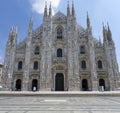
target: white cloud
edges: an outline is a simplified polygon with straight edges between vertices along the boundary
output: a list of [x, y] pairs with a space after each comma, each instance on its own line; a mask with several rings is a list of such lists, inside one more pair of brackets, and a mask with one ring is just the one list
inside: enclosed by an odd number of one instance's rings
[[44, 1], [46, 0], [31, 0], [32, 8], [32, 10], [40, 14], [43, 14], [44, 12], [45, 2], [47, 1], [48, 6], [49, 6], [50, 2], [51, 2], [53, 10], [53, 14], [54, 12], [54, 8], [57, 8], [59, 6], [60, 0], [48, 0]]

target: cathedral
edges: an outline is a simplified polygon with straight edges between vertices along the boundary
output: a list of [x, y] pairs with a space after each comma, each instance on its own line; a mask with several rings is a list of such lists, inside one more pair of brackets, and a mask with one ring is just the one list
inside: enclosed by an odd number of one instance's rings
[[111, 31], [109, 25], [105, 26], [103, 24], [103, 42], [93, 37], [91, 24], [90, 23], [90, 19], [87, 13], [86, 20], [86, 29], [77, 23], [76, 19], [76, 15], [74, 6], [73, 2], [71, 9], [68, 2], [67, 9], [67, 13], [66, 15], [59, 11], [53, 17], [51, 3], [48, 9], [47, 4], [45, 4], [43, 19], [42, 23], [37, 29], [33, 29], [33, 19], [31, 18], [29, 23], [27, 35], [25, 39], [19, 43], [17, 43], [17, 38], [18, 32], [16, 27], [13, 27], [10, 32], [8, 40], [6, 46], [6, 52], [4, 62], [2, 79], [2, 83], [4, 88], [9, 91], [98, 91], [102, 90], [107, 91], [112, 91], [117, 90], [120, 86], [120, 78], [117, 60], [116, 58], [115, 45], [113, 40]]

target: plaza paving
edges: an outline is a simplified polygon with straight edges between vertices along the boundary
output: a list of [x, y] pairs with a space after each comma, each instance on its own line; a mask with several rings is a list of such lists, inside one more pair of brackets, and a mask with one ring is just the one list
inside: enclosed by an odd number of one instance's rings
[[57, 96], [44, 96], [36, 95], [38, 96], [33, 95], [32, 96], [33, 92], [30, 97], [30, 95], [16, 96], [18, 95], [14, 96], [10, 95], [11, 96], [5, 95], [0, 95], [0, 113], [120, 113], [120, 96], [118, 95], [105, 95], [107, 96], [101, 95], [92, 95], [92, 96], [88, 94], [89, 95], [84, 95], [84, 93], [77, 95], [77, 97], [73, 96], [65, 95], [64, 97], [64, 93], [61, 97], [61, 93], [59, 97], [57, 92]]

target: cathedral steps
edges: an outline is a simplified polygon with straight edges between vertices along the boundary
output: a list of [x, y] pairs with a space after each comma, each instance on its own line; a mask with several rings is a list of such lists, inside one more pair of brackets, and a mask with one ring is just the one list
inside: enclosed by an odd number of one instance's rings
[[15, 91], [1, 91], [0, 94], [1, 97], [14, 97], [12, 96], [17, 97], [26, 97], [24, 96], [30, 97], [28, 96], [32, 97], [36, 96], [41, 97], [89, 97], [87, 96], [91, 97], [106, 96], [112, 97], [113, 96], [120, 97], [120, 91], [110, 91], [108, 92], [104, 91], [106, 92], [92, 91], [87, 92], [79, 91], [71, 91], [65, 92], [67, 91], [63, 92], [55, 92], [51, 91], [53, 92], [45, 91], [32, 92], [24, 91], [17, 92]]

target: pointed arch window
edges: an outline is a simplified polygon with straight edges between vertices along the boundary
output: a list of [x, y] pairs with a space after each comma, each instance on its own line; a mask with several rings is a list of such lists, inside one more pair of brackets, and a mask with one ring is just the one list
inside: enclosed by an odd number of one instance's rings
[[35, 49], [34, 53], [35, 55], [39, 55], [40, 50], [39, 46], [36, 46]]
[[23, 61], [19, 61], [18, 64], [18, 70], [22, 70], [23, 63], [21, 62]]
[[62, 36], [63, 34], [62, 28], [59, 27], [57, 30], [57, 39], [62, 39], [64, 37]]
[[85, 46], [81, 46], [80, 48], [80, 52], [81, 54], [85, 54]]
[[62, 49], [59, 48], [57, 51], [57, 57], [62, 57]]
[[39, 66], [38, 61], [35, 61], [34, 64], [34, 70], [37, 70], [38, 68], [38, 64]]
[[82, 60], [84, 61], [81, 61], [81, 67], [82, 69], [86, 69], [86, 61]]
[[98, 62], [98, 68], [101, 69], [103, 68], [102, 61], [100, 59]]

